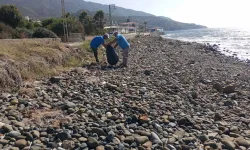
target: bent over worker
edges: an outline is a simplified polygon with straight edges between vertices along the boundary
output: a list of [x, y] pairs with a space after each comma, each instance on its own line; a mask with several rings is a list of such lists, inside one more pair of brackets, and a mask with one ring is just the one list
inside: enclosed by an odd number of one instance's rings
[[120, 34], [119, 35], [117, 31], [115, 32], [114, 33], [115, 39], [106, 45], [112, 45], [110, 44], [116, 43], [114, 47], [115, 49], [119, 44], [119, 46], [123, 51], [123, 61], [121, 65], [123, 67], [127, 67], [128, 65], [128, 57], [129, 53], [130, 45], [124, 36]]
[[105, 44], [105, 39], [106, 41], [109, 37], [109, 35], [107, 34], [102, 35], [104, 36], [97, 36], [93, 38], [90, 44], [90, 46], [94, 54], [94, 56], [96, 60], [97, 64], [99, 62], [98, 55], [98, 49], [100, 45], [103, 45], [104, 47], [108, 46]]

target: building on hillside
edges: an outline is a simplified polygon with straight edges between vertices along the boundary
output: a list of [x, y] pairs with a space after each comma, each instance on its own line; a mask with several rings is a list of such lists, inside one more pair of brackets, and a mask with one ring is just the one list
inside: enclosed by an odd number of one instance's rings
[[151, 32], [164, 32], [163, 28], [157, 27], [153, 27], [155, 28], [149, 28], [148, 31]]
[[164, 29], [159, 27], [155, 27], [153, 28], [149, 28], [148, 31], [149, 31], [151, 36], [160, 36], [165, 34]]
[[24, 19], [28, 21], [30, 20], [30, 17], [29, 16], [25, 16]]
[[139, 23], [133, 22], [128, 22], [124, 23], [121, 23], [115, 26], [111, 26], [103, 27], [108, 30], [110, 31], [108, 32], [118, 31], [120, 33], [124, 33], [122, 34], [127, 33], [135, 33], [137, 32], [138, 24]]
[[119, 25], [122, 29], [122, 31], [120, 32], [125, 33], [136, 33], [137, 29], [139, 24], [135, 22], [127, 22], [125, 23], [120, 23]]

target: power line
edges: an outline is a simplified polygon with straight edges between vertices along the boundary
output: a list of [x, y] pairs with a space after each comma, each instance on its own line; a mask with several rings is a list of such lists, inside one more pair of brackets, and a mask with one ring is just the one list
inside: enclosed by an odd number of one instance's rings
[[66, 21], [67, 18], [65, 10], [65, 5], [64, 0], [61, 0], [62, 10], [63, 23], [64, 37], [66, 37], [66, 42], [68, 42], [68, 30], [67, 19]]
[[117, 7], [113, 4], [112, 4], [110, 5], [109, 6], [109, 16], [110, 26], [112, 26], [112, 18], [111, 14], [113, 13], [116, 8]]

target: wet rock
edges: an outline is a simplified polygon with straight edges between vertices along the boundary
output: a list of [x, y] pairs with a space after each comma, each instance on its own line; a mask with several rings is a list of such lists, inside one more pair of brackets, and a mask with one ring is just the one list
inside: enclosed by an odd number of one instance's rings
[[150, 141], [154, 141], [152, 142], [157, 144], [162, 143], [162, 142], [157, 134], [153, 132], [151, 132], [151, 136], [152, 140]]
[[225, 139], [223, 140], [222, 141], [223, 146], [224, 145], [226, 149], [233, 150], [235, 150], [236, 146], [235, 145], [232, 141]]
[[187, 144], [196, 142], [197, 139], [194, 137], [187, 137], [189, 138], [184, 138], [182, 139], [184, 143], [185, 142]]
[[176, 149], [173, 145], [169, 144], [168, 143], [167, 148], [170, 150], [176, 150]]
[[4, 139], [0, 139], [0, 144], [5, 145], [9, 143], [9, 141]]
[[127, 136], [124, 140], [125, 143], [132, 144], [135, 140], [136, 139], [132, 136]]
[[87, 143], [88, 147], [92, 149], [95, 149], [99, 144], [99, 143], [95, 138], [89, 137]]
[[56, 136], [56, 138], [60, 139], [62, 141], [66, 140], [71, 138], [71, 137], [70, 133], [66, 132], [65, 130], [64, 132], [58, 133]]
[[218, 134], [217, 132], [211, 132], [213, 133], [208, 133], [208, 136], [210, 139], [214, 139]]
[[21, 133], [17, 131], [12, 131], [7, 134], [7, 135], [11, 137], [16, 138], [19, 136], [21, 136]]
[[240, 146], [243, 146], [248, 148], [250, 145], [250, 141], [245, 140], [245, 139], [241, 137], [236, 139], [235, 138], [236, 143]]
[[213, 86], [213, 88], [217, 90], [218, 92], [222, 92], [223, 90], [223, 88], [220, 83], [215, 83]]
[[208, 146], [214, 149], [217, 149], [218, 147], [217, 143], [214, 141], [208, 141], [204, 143], [204, 146]]
[[200, 135], [198, 138], [203, 142], [210, 140], [208, 139], [210, 138], [206, 135]]
[[237, 133], [239, 129], [238, 128], [237, 126], [232, 126], [231, 128], [230, 126], [230, 131], [236, 133]]
[[220, 113], [215, 113], [214, 117], [214, 121], [221, 121], [223, 119]]
[[125, 148], [126, 147], [122, 144], [119, 144], [118, 146], [118, 150], [124, 150]]
[[83, 142], [87, 142], [88, 139], [83, 137], [80, 137], [78, 140], [78, 141]]
[[11, 105], [16, 105], [20, 102], [16, 99], [12, 100], [11, 100], [10, 104], [11, 102]]
[[34, 138], [40, 138], [40, 132], [35, 130], [31, 132], [33, 133], [32, 134]]
[[142, 146], [147, 149], [151, 149], [152, 145], [152, 142], [150, 141], [146, 141], [148, 142], [145, 142]]
[[194, 124], [194, 123], [190, 118], [184, 117], [178, 120], [178, 125], [191, 126], [195, 125]]
[[73, 141], [68, 140], [64, 140], [62, 143], [62, 148], [67, 149], [73, 149], [75, 146], [75, 142]]
[[105, 150], [114, 150], [114, 147], [110, 145], [105, 145]]
[[18, 139], [15, 143], [15, 146], [21, 149], [24, 149], [22, 148], [26, 147], [27, 143], [27, 141], [23, 139], [19, 140]]
[[139, 150], [146, 150], [143, 146], [139, 146], [138, 149]]
[[235, 89], [236, 87], [232, 85], [228, 86], [227, 86], [223, 89], [223, 93], [230, 94], [230, 93], [234, 93], [235, 91]]
[[149, 76], [150, 75], [152, 74], [152, 71], [148, 70], [146, 70], [145, 69], [144, 74]]
[[233, 106], [234, 104], [234, 102], [230, 100], [228, 100], [224, 102], [224, 106]]
[[138, 135], [150, 137], [151, 135], [151, 133], [146, 131], [138, 130], [136, 132]]
[[91, 132], [94, 133], [95, 133], [99, 136], [106, 136], [107, 134], [102, 130], [104, 129], [98, 128], [92, 128]]
[[48, 80], [53, 84], [57, 84], [61, 81], [62, 77], [58, 76], [53, 76], [55, 77], [52, 77]]
[[0, 123], [0, 129], [6, 124], [2, 122], [1, 122]]
[[65, 107], [67, 109], [71, 108], [75, 108], [76, 106], [76, 104], [72, 102], [66, 102]]
[[12, 126], [6, 124], [2, 126], [2, 129], [7, 131], [8, 132], [12, 131], [13, 130]]
[[100, 146], [96, 147], [96, 150], [105, 150], [105, 147], [103, 146]]
[[150, 139], [146, 136], [136, 136], [135, 139], [136, 143], [139, 145], [143, 144], [149, 140]]
[[13, 121], [13, 125], [17, 127], [24, 127], [25, 125], [23, 122]]

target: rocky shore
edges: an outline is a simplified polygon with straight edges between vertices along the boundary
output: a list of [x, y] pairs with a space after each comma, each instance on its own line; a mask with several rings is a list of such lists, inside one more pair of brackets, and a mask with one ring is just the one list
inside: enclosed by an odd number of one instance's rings
[[27, 84], [16, 94], [2, 93], [0, 100], [0, 149], [13, 150], [48, 150], [53, 149], [64, 150], [86, 150], [90, 149], [103, 150], [124, 150], [129, 149], [148, 150], [152, 149], [167, 150], [216, 149], [227, 149], [231, 150], [238, 149], [244, 150], [250, 148], [250, 124], [249, 113], [250, 93], [249, 66], [232, 58], [225, 56], [201, 44], [158, 38], [145, 37], [135, 39], [131, 42], [130, 65], [128, 69], [108, 69], [98, 66], [90, 66], [86, 68], [77, 68], [69, 72], [65, 72], [59, 77], [55, 77]]

